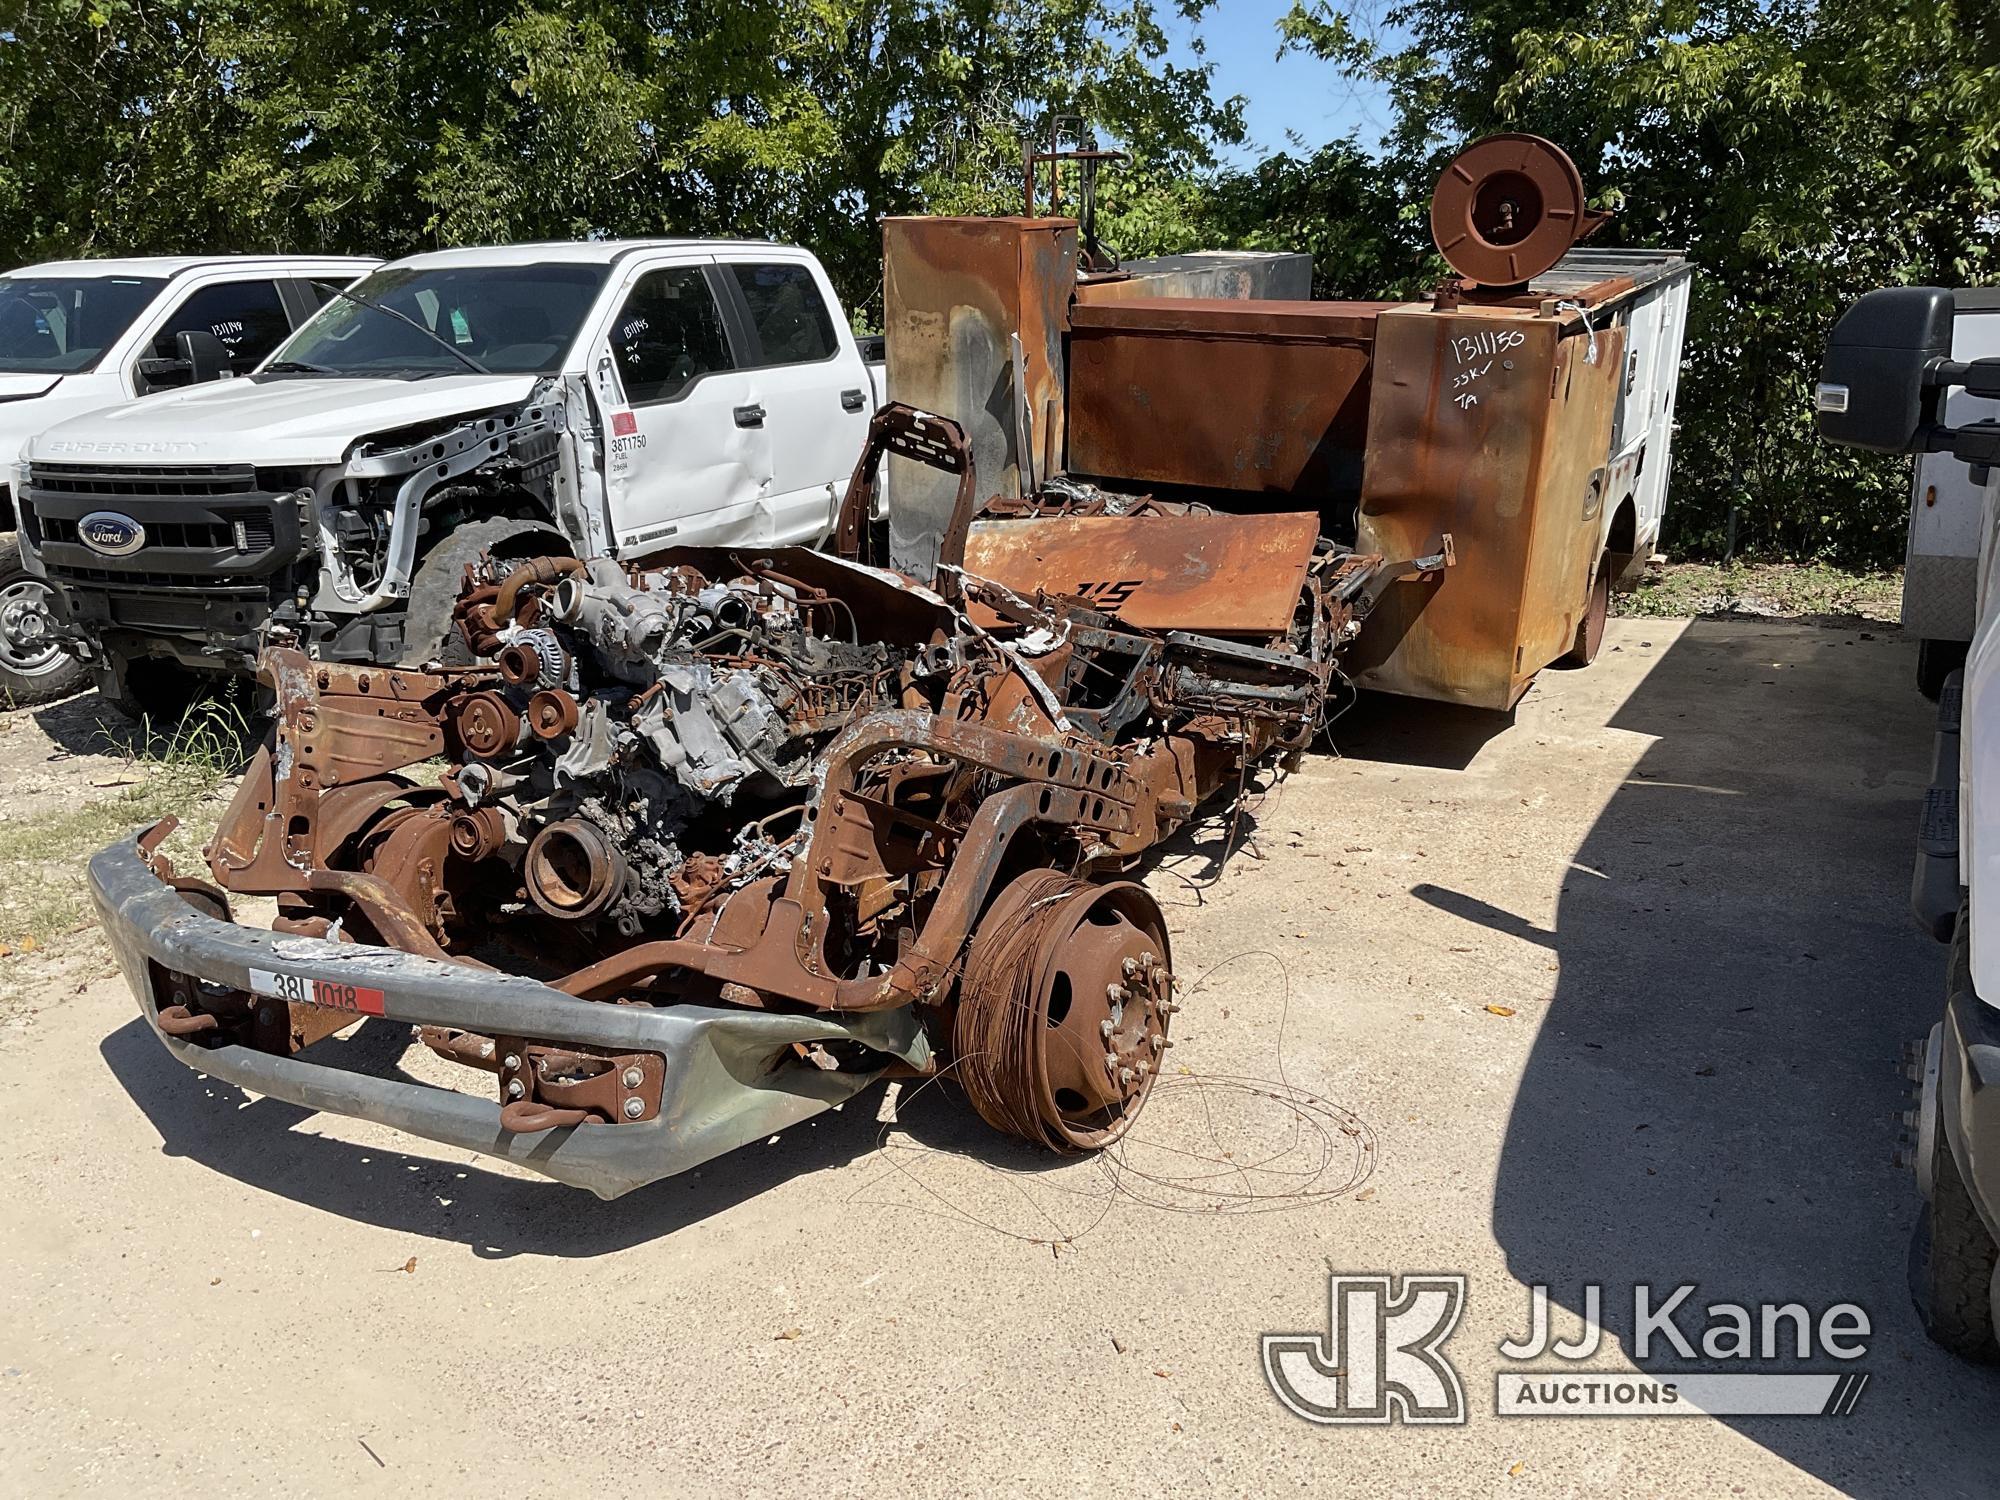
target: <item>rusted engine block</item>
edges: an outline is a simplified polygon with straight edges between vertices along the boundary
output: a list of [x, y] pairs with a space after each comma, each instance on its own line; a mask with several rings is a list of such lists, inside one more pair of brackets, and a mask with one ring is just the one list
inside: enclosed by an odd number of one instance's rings
[[[838, 533], [845, 552], [676, 550], [635, 565], [552, 556], [470, 570], [457, 613], [465, 660], [414, 670], [317, 664], [291, 648], [266, 651], [262, 673], [277, 697], [276, 724], [206, 850], [214, 888], [158, 868], [213, 929], [233, 893], [277, 898], [270, 973], [242, 952], [185, 966], [157, 942], [129, 955], [111, 867], [95, 882], [136, 987], [188, 1061], [248, 1049], [302, 1068], [290, 1055], [363, 1013], [409, 1020], [438, 1055], [492, 1074], [499, 1094], [495, 1145], [426, 1117], [405, 1127], [494, 1150], [607, 1193], [677, 1170], [771, 1129], [773, 1092], [789, 1099], [781, 1124], [885, 1071], [951, 1071], [990, 1124], [1061, 1151], [1098, 1147], [1128, 1127], [1157, 1076], [1175, 1008], [1166, 922], [1129, 867], [1258, 761], [1307, 746], [1341, 688], [1335, 654], [1390, 569], [1305, 535], [1263, 587], [1284, 591], [1270, 630], [1248, 638], [1133, 626], [1086, 598], [1006, 587], [963, 570], [965, 503], [930, 587], [868, 564], [863, 516], [883, 452], [963, 460], [953, 424], [893, 407], [880, 416]], [[548, 1015], [622, 1012], [630, 1025], [689, 1016], [738, 1040], [693, 1064], [673, 1047], [595, 1041], [497, 997], [483, 1019], [472, 980], [552, 992]], [[670, 1134], [654, 1165], [600, 1172], [591, 1144], [650, 1128]], [[465, 1004], [398, 992], [422, 964]], [[561, 1152], [522, 1148], [546, 1132]]]

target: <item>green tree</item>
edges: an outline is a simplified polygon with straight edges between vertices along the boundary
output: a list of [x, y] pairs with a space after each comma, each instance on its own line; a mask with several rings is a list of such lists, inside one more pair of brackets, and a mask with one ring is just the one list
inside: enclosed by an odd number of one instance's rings
[[1313, 0], [1294, 9], [1284, 26], [1289, 42], [1386, 85], [1396, 108], [1386, 167], [1407, 194], [1426, 190], [1443, 157], [1466, 139], [1492, 129], [1531, 129], [1563, 144], [1618, 216], [1605, 232], [1606, 243], [1684, 245], [1698, 268], [1680, 401], [1669, 537], [1680, 550], [1714, 553], [1738, 511], [1741, 546], [1780, 554], [1887, 563], [1900, 558], [1906, 516], [1908, 464], [1832, 449], [1815, 439], [1809, 395], [1825, 334], [1842, 307], [1873, 285], [1910, 282], [1974, 283], [1991, 275], [2000, 128], [2000, 25], [1987, 8], [1909, 0], [1557, 0], [1406, 0], [1384, 16], [1400, 43], [1387, 51], [1366, 42], [1358, 14]]
[[[587, 235], [748, 234], [796, 240], [822, 253], [848, 296], [865, 301], [879, 284], [879, 219], [886, 214], [1009, 207], [1019, 198], [1021, 130], [1057, 112], [1090, 116], [1135, 150], [1147, 181], [1185, 177], [1210, 165], [1214, 143], [1241, 136], [1235, 103], [1211, 100], [1207, 68], [1174, 64], [1153, 0], [438, 0], [354, 6], [323, 0], [19, 0], [0, 28], [0, 253], [10, 264], [53, 254], [334, 248], [393, 255], [439, 245]], [[1178, 13], [1198, 18], [1208, 0], [1173, 0]]]

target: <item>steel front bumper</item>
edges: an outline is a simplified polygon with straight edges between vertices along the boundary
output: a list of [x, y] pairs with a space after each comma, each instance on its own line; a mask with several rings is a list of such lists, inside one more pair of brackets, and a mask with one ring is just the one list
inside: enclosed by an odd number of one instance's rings
[[[199, 913], [154, 874], [131, 838], [97, 853], [88, 867], [93, 899], [114, 952], [148, 1022], [177, 1059], [199, 1072], [300, 1107], [362, 1118], [440, 1143], [507, 1159], [542, 1175], [609, 1198], [693, 1167], [840, 1103], [880, 1075], [819, 1069], [791, 1060], [791, 1044], [845, 1039], [922, 1068], [930, 1055], [916, 1018], [908, 1009], [847, 1016], [797, 1016], [692, 1006], [657, 1008], [579, 1000], [532, 979], [416, 957], [392, 949], [281, 935], [219, 921]], [[246, 990], [251, 969], [381, 989], [384, 1019], [555, 1043], [661, 1055], [666, 1065], [662, 1107], [655, 1119], [514, 1133], [501, 1128], [499, 1103], [412, 1081], [384, 1078], [235, 1045], [203, 1046], [161, 1033], [155, 967]]]

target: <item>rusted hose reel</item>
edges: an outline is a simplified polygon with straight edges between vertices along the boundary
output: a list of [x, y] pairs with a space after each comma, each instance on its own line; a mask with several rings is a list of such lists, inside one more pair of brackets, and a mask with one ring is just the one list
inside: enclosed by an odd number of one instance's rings
[[1065, 1154], [1096, 1149], [1116, 1141], [1139, 1115], [1164, 1059], [1172, 1002], [1169, 943], [1163, 914], [1147, 890], [1130, 882], [1089, 884], [1045, 868], [1020, 875], [994, 900], [974, 933], [964, 970], [953, 1031], [954, 1074], [979, 1115], [994, 1128]]
[[1437, 248], [1454, 270], [1469, 281], [1491, 288], [1519, 286], [1553, 268], [1574, 244], [1596, 229], [1607, 215], [1588, 209], [1582, 176], [1567, 154], [1552, 142], [1534, 135], [1510, 133], [1486, 136], [1464, 149], [1445, 169], [1434, 192], [1430, 210], [1431, 229]]

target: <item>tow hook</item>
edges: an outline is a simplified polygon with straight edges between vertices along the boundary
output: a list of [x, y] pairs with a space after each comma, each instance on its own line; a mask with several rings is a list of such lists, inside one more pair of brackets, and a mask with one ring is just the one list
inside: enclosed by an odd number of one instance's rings
[[602, 1054], [527, 1042], [520, 1038], [487, 1037], [448, 1028], [419, 1026], [418, 1040], [445, 1059], [497, 1074], [503, 1129], [522, 1134], [575, 1125], [636, 1123], [658, 1117], [664, 1089], [665, 1060], [656, 1053]]

